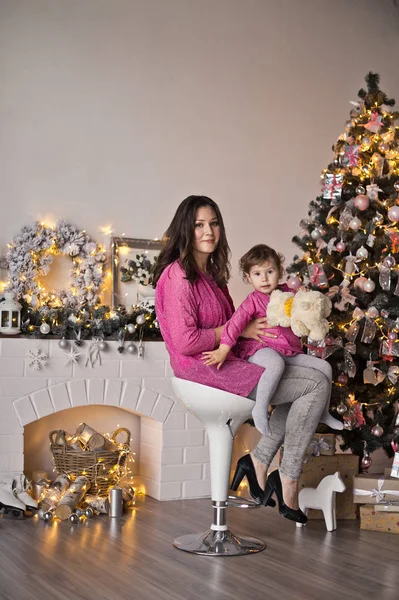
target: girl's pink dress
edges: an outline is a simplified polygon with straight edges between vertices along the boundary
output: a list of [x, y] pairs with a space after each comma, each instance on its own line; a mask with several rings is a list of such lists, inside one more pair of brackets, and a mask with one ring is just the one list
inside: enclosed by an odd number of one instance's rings
[[[293, 333], [291, 328], [278, 326], [272, 328], [268, 328], [268, 332], [277, 336], [276, 338], [264, 337], [262, 342], [250, 339], [239, 339], [241, 333], [252, 319], [266, 317], [270, 296], [254, 290], [242, 303], [225, 326], [221, 338], [221, 343], [228, 345], [231, 348], [235, 347], [234, 351], [236, 355], [243, 359], [247, 359], [260, 349], [267, 347], [274, 349], [280, 354], [287, 356], [294, 356], [303, 352], [300, 339]], [[285, 284], [278, 287], [282, 291], [292, 291]]]
[[170, 356], [172, 369], [177, 377], [220, 389], [246, 397], [256, 386], [264, 370], [262, 367], [248, 362], [237, 357], [232, 350], [220, 371], [214, 366], [206, 366], [201, 359], [203, 352], [215, 349], [216, 338], [214, 328], [224, 325], [231, 317], [234, 311], [234, 307], [226, 287], [223, 291], [211, 278], [200, 273], [196, 281], [191, 284], [185, 277], [185, 273], [177, 260], [164, 270], [157, 284], [155, 307], [161, 332]]

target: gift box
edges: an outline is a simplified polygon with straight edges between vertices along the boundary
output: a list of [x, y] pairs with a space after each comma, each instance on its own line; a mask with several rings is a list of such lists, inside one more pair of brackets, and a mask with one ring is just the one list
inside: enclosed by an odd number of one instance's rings
[[[309, 457], [308, 461], [303, 464], [303, 468], [299, 483], [299, 490], [308, 487], [312, 487], [316, 488], [324, 477], [328, 475], [332, 475], [338, 471], [346, 486], [345, 492], [336, 494], [336, 513], [337, 519], [356, 520], [358, 512], [357, 507], [353, 502], [353, 479], [355, 475], [359, 473], [359, 457], [352, 454], [343, 454], [341, 453], [330, 456]], [[309, 509], [308, 516], [309, 519], [324, 519], [322, 511]], [[280, 463], [282, 458], [282, 452], [280, 452]]]
[[377, 511], [375, 506], [368, 505], [360, 506], [360, 528], [364, 530], [376, 531], [381, 532], [399, 534], [399, 512], [391, 512]]
[[388, 501], [399, 501], [399, 479], [385, 476], [384, 474], [361, 474], [354, 477], [353, 485], [354, 503], [365, 504], [371, 504], [384, 503]]
[[328, 455], [331, 456], [335, 454], [336, 440], [336, 435], [328, 433], [329, 434], [314, 434], [314, 435], [306, 453], [307, 458], [311, 456], [324, 456]]

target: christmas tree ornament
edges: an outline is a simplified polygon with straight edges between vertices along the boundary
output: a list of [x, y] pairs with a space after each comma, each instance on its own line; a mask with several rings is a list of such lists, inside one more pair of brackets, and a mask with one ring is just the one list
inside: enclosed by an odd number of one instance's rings
[[339, 221], [340, 229], [347, 231], [350, 227], [350, 223], [353, 218], [353, 216], [352, 212], [348, 206], [345, 206], [345, 207], [340, 216]]
[[358, 210], [363, 211], [367, 210], [369, 206], [370, 202], [369, 197], [363, 194], [360, 194], [355, 197], [354, 201], [354, 205]]
[[395, 222], [395, 223], [399, 221], [399, 205], [395, 205], [391, 207], [390, 207], [387, 214], [389, 219], [393, 222]]
[[84, 514], [84, 511], [80, 508], [79, 507], [75, 509], [75, 514], [80, 517]]
[[328, 283], [326, 275], [323, 267], [321, 263], [313, 263], [315, 264], [310, 263], [308, 266], [308, 271], [311, 285], [321, 289], [327, 287], [328, 287]]
[[302, 283], [301, 279], [298, 276], [294, 275], [290, 275], [287, 280], [287, 285], [290, 289], [297, 290], [301, 287]]
[[384, 142], [381, 142], [378, 147], [381, 152], [386, 153], [390, 150], [390, 147], [388, 143]]
[[375, 216], [372, 218], [372, 222], [377, 226], [382, 225], [384, 222], [384, 218], [382, 214], [378, 212], [377, 212]]
[[388, 340], [392, 342], [395, 342], [398, 338], [398, 336], [396, 332], [391, 331], [391, 332], [388, 333]]
[[391, 255], [389, 255], [383, 259], [383, 265], [389, 268], [391, 268], [395, 266], [396, 265], [396, 261], [394, 257]]
[[384, 432], [383, 428], [378, 424], [376, 424], [376, 425], [372, 427], [371, 432], [375, 437], [379, 437], [383, 436]]
[[356, 190], [355, 190], [357, 195], [364, 195], [366, 190], [365, 189], [362, 185], [358, 185], [360, 186], [357, 186]]
[[134, 354], [136, 350], [135, 345], [131, 342], [130, 342], [127, 347], [126, 349], [128, 353], [133, 354]]
[[118, 338], [120, 343], [118, 347], [117, 348], [118, 353], [122, 354], [124, 350], [124, 345], [125, 337], [126, 337], [124, 329], [121, 328], [118, 332]]
[[311, 235], [312, 239], [316, 240], [320, 238], [322, 235], [319, 229], [315, 228], [311, 233]]
[[337, 407], [337, 410], [338, 414], [343, 415], [347, 412], [348, 408], [342, 401]]
[[369, 122], [363, 125], [362, 126], [369, 131], [373, 133], [378, 133], [381, 127], [383, 127], [382, 116], [377, 112], [375, 111], [371, 114]]
[[359, 161], [359, 150], [360, 146], [353, 144], [349, 144], [345, 146], [343, 157], [342, 160], [342, 164], [345, 166], [353, 167], [358, 165]]
[[368, 253], [367, 249], [363, 246], [362, 246], [357, 250], [356, 255], [356, 257], [362, 260], [364, 260], [368, 258]]
[[375, 289], [375, 284], [369, 277], [365, 283], [364, 282], [363, 289], [364, 291], [370, 293], [374, 291]]
[[379, 186], [375, 183], [370, 183], [370, 185], [366, 185], [367, 195], [368, 198], [373, 201], [378, 200], [378, 192], [382, 192], [382, 189], [378, 187]]
[[47, 335], [50, 331], [50, 329], [51, 329], [49, 324], [45, 322], [43, 322], [40, 326], [40, 331], [43, 335]]
[[75, 513], [73, 513], [69, 515], [68, 520], [73, 524], [77, 524], [81, 522], [81, 518]]
[[349, 419], [345, 419], [343, 425], [345, 430], [350, 430], [348, 431], [352, 430], [352, 424], [350, 420]]
[[341, 240], [341, 241], [337, 243], [335, 247], [338, 252], [342, 252], [344, 251], [346, 247], [345, 243]]
[[357, 231], [360, 229], [361, 225], [361, 221], [358, 217], [354, 217], [350, 220], [349, 224], [349, 228], [353, 230], [353, 231]]
[[356, 365], [353, 360], [352, 355], [356, 354], [356, 344], [349, 343], [344, 346], [344, 358], [345, 368], [346, 372], [350, 378], [354, 378], [356, 374]]
[[374, 245], [376, 237], [373, 234], [369, 234], [366, 243], [366, 245], [370, 247], [371, 249]]
[[386, 319], [389, 317], [389, 311], [385, 309], [382, 309], [380, 314], [381, 314], [382, 317]]
[[64, 349], [68, 348], [69, 343], [68, 342], [65, 338], [63, 338], [58, 342], [58, 346], [62, 349]]
[[356, 278], [354, 282], [354, 288], [357, 289], [363, 290], [364, 289], [364, 285], [367, 280], [365, 277], [361, 276], [360, 276]]
[[367, 361], [367, 366], [365, 370], [364, 368], [363, 375], [363, 384], [369, 384], [375, 386], [379, 385], [385, 379], [385, 375], [379, 369], [374, 366], [374, 361], [371, 360]]
[[91, 507], [87, 507], [84, 512], [84, 514], [86, 517], [86, 518], [90, 519], [94, 517], [94, 512], [92, 508]]
[[139, 325], [143, 325], [145, 322], [145, 315], [143, 314], [139, 314], [136, 318], [136, 323]]
[[343, 178], [343, 174], [326, 173], [324, 177], [323, 192], [323, 198], [332, 200], [337, 201], [341, 196], [342, 192]]
[[81, 328], [79, 328], [74, 331], [75, 337], [75, 342], [74, 342], [77, 347], [81, 347], [83, 343], [83, 342], [81, 339], [81, 335], [82, 333]]
[[364, 440], [364, 446], [363, 453], [361, 461], [361, 467], [362, 471], [367, 471], [370, 467], [372, 463], [372, 459], [371, 459], [367, 445], [367, 444]]
[[385, 263], [378, 265], [379, 273], [379, 282], [381, 289], [385, 291], [389, 291], [390, 290], [391, 282], [391, 269], [388, 267], [383, 264]]
[[394, 188], [397, 193], [399, 193], [399, 181], [396, 181], [394, 184]]
[[102, 340], [100, 340], [98, 344], [98, 346], [101, 351], [105, 351], [108, 347], [108, 345], [106, 341]]
[[343, 373], [342, 373], [338, 376], [337, 380], [340, 385], [346, 385], [348, 382], [348, 378], [347, 374]]
[[383, 173], [384, 163], [384, 157], [383, 157], [377, 152], [373, 153], [373, 154], [371, 159], [373, 164], [375, 175], [377, 177], [381, 177]]
[[157, 319], [155, 319], [153, 323], [154, 327], [157, 329], [159, 329], [159, 323]]
[[42, 520], [43, 520], [45, 512], [47, 512], [42, 509], [39, 509], [37, 515], [38, 513], [38, 518]]
[[129, 334], [133, 334], [134, 333], [136, 329], [134, 324], [130, 323], [128, 324], [127, 325], [127, 330]]
[[361, 339], [361, 342], [367, 344], [371, 344], [374, 339], [376, 333], [377, 327], [374, 321], [368, 317], [366, 317], [364, 326]]
[[374, 306], [370, 306], [367, 311], [366, 314], [366, 315], [372, 319], [378, 318], [379, 314], [379, 313], [378, 309]]
[[93, 338], [90, 342], [86, 352], [86, 357], [85, 366], [89, 366], [94, 367], [97, 362], [101, 367], [101, 363], [100, 344], [104, 341], [98, 338]]
[[53, 513], [50, 511], [45, 511], [43, 515], [43, 520], [47, 522], [50, 522], [53, 518]]

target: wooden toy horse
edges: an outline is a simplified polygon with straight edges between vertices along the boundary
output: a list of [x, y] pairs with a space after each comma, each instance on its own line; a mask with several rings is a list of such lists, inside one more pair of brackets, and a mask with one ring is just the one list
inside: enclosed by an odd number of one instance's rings
[[[322, 509], [327, 531], [332, 531], [337, 528], [336, 519], [336, 493], [345, 491], [346, 487], [338, 471], [334, 475], [330, 475], [323, 478], [317, 488], [303, 488], [299, 493], [299, 507], [306, 515], [309, 509]], [[297, 527], [303, 525], [297, 522]]]

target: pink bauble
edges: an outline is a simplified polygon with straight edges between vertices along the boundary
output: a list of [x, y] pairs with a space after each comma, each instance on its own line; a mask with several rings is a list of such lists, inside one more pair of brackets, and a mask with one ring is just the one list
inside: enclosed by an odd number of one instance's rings
[[388, 218], [393, 222], [398, 222], [399, 220], [399, 205], [393, 205], [388, 211]]
[[364, 289], [364, 284], [366, 283], [367, 279], [366, 277], [361, 276], [356, 279], [354, 283], [354, 287], [359, 289], [362, 290]]
[[348, 376], [345, 374], [340, 374], [338, 377], [338, 383], [340, 383], [342, 385], [346, 385], [348, 381]]
[[355, 197], [354, 202], [354, 206], [361, 211], [367, 210], [369, 206], [370, 202], [368, 196], [367, 196], [363, 194], [360, 194]]
[[388, 337], [389, 341], [394, 342], [396, 341], [398, 336], [397, 335], [395, 332], [390, 332], [388, 335]]
[[290, 276], [287, 281], [287, 285], [290, 289], [297, 290], [301, 287], [302, 283], [302, 282], [298, 276]]
[[344, 242], [341, 241], [336, 244], [335, 247], [338, 252], [342, 252], [344, 251], [346, 247]]
[[360, 229], [361, 225], [361, 221], [359, 218], [355, 217], [351, 219], [349, 223], [349, 227], [354, 231], [358, 231]]

